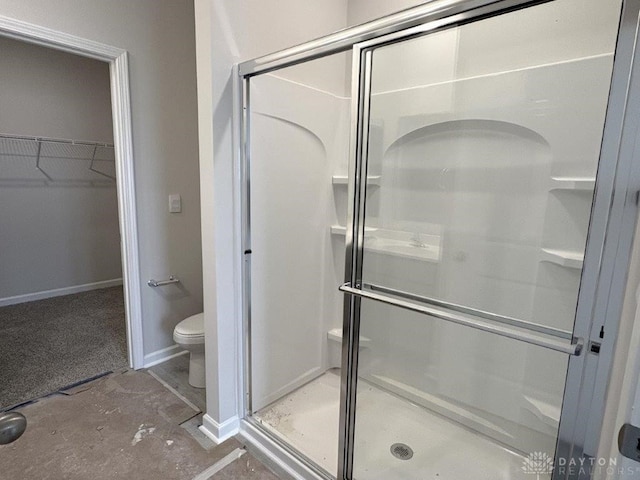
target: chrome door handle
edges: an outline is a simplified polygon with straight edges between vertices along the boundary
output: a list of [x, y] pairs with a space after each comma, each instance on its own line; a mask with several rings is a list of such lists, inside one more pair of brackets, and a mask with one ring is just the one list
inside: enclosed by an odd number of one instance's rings
[[573, 338], [570, 342], [549, 334], [545, 335], [535, 331], [529, 330], [524, 327], [519, 328], [507, 325], [497, 325], [493, 322], [477, 319], [472, 316], [449, 310], [445, 308], [422, 304], [397, 298], [392, 296], [352, 287], [349, 282], [340, 286], [339, 290], [348, 294], [369, 299], [426, 315], [442, 320], [476, 329], [564, 353], [577, 356], [581, 353], [584, 343], [582, 338]]

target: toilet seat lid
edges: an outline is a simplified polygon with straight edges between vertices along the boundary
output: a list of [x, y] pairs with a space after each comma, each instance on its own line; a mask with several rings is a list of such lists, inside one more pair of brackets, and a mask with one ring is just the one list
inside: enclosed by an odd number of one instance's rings
[[204, 337], [204, 313], [198, 313], [183, 320], [177, 324], [175, 328], [174, 333], [182, 337]]

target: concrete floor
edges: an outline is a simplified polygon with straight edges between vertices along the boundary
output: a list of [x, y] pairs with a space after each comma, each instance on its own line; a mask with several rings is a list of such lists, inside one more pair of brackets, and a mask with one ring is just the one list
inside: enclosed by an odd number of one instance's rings
[[[161, 368], [153, 368], [152, 372], [128, 370], [110, 375], [56, 395], [50, 396], [18, 409], [27, 417], [28, 427], [24, 435], [14, 443], [0, 447], [0, 470], [2, 477], [17, 480], [37, 479], [48, 480], [108, 480], [115, 479], [158, 480], [162, 479], [189, 480], [219, 480], [223, 479], [278, 480], [277, 476], [253, 456], [236, 440], [232, 439], [217, 446], [207, 439], [198, 438], [197, 421], [204, 398], [204, 392], [192, 391], [179, 378], [185, 356]], [[152, 373], [160, 378], [164, 383], [155, 378]]]
[[189, 354], [185, 354], [172, 358], [147, 370], [152, 373], [194, 404], [201, 411], [206, 411], [206, 396], [205, 389], [197, 388], [192, 387], [188, 382], [189, 362]]

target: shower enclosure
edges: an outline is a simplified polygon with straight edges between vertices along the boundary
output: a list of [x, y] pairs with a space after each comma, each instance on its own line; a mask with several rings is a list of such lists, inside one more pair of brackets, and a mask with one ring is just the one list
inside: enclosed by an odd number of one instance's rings
[[630, 113], [637, 102], [632, 73], [640, 1], [524, 0], [435, 1], [289, 50], [240, 64], [240, 164], [243, 207], [242, 240], [243, 257], [245, 430], [296, 461], [300, 472], [319, 478], [359, 479], [476, 478], [480, 479], [575, 478], [591, 475], [570, 465], [595, 457], [634, 224], [638, 209], [632, 192], [639, 173], [632, 166], [636, 121]]

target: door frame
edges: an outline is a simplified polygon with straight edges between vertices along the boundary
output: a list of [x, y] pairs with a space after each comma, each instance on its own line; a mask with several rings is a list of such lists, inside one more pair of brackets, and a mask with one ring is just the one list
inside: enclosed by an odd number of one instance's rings
[[[594, 456], [602, 425], [602, 415], [617, 333], [638, 211], [637, 195], [640, 190], [640, 165], [634, 165], [633, 158], [640, 158], [640, 123], [632, 114], [640, 110], [640, 60], [636, 54], [640, 45], [639, 0], [622, 0], [623, 8], [606, 117], [596, 189], [580, 291], [580, 303], [574, 336], [584, 338], [585, 352], [571, 359], [562, 412], [571, 404], [572, 416], [564, 415], [560, 428], [557, 454], [567, 459], [578, 458], [584, 453]], [[362, 254], [362, 225], [353, 225], [354, 206], [363, 207], [356, 197], [364, 198], [365, 183], [359, 165], [363, 152], [356, 150], [361, 133], [359, 120], [364, 104], [359, 96], [366, 72], [361, 63], [361, 53], [388, 35], [397, 39], [549, 2], [555, 0], [437, 0], [297, 46], [238, 64], [235, 79], [235, 187], [238, 213], [236, 226], [239, 238], [236, 287], [242, 290], [242, 318], [238, 319], [238, 335], [242, 354], [238, 356], [240, 397], [241, 434], [273, 458], [279, 465], [288, 464], [296, 472], [313, 472], [316, 478], [328, 478], [314, 464], [250, 419], [250, 345], [251, 323], [250, 272], [251, 234], [249, 197], [250, 133], [249, 122], [251, 77], [353, 49], [349, 198], [348, 227], [346, 233], [346, 257], [345, 282], [357, 281], [357, 272], [351, 270], [352, 261]], [[359, 309], [360, 298], [349, 295], [345, 298], [345, 320], [343, 326], [343, 362], [339, 479], [351, 479], [352, 469], [355, 382], [348, 381], [357, 371], [358, 333], [348, 318]], [[599, 355], [589, 353], [592, 342], [601, 343]], [[599, 338], [600, 326], [607, 326], [605, 339]], [[596, 386], [595, 390], [583, 392], [584, 384]], [[583, 382], [584, 373], [590, 378]], [[590, 422], [579, 422], [587, 417]]]
[[121, 249], [128, 351], [128, 360], [131, 368], [138, 369], [144, 367], [144, 356], [142, 326], [141, 287], [135, 184], [132, 127], [129, 78], [128, 55], [126, 50], [0, 15], [0, 36], [8, 37], [17, 40], [85, 57], [107, 62], [110, 70], [111, 100], [114, 136], [116, 178]]

